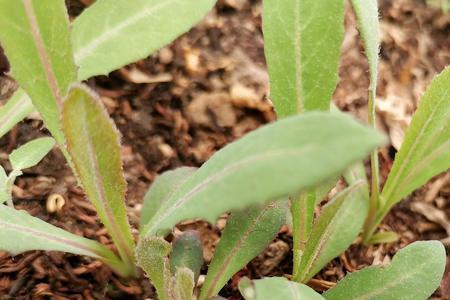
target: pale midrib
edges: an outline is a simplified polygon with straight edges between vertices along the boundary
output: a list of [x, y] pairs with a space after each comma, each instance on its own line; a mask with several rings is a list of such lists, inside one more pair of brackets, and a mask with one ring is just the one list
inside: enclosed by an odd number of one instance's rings
[[32, 35], [38, 54], [40, 60], [43, 66], [44, 71], [51, 91], [60, 110], [63, 104], [63, 99], [57, 83], [56, 77], [53, 70], [50, 59], [46, 50], [44, 44], [39, 28], [39, 26], [33, 7], [31, 0], [22, 0], [29, 23]]
[[305, 111], [304, 102], [304, 95], [302, 77], [302, 52], [300, 40], [301, 38], [301, 26], [300, 19], [301, 5], [301, 1], [297, 0], [295, 3], [295, 20], [294, 24], [295, 28], [294, 45], [295, 53], [295, 82], [297, 106], [297, 113], [301, 113]]
[[175, 211], [187, 202], [191, 198], [196, 194], [200, 192], [205, 188], [212, 182], [218, 181], [224, 176], [236, 169], [255, 162], [275, 156], [286, 155], [290, 153], [299, 154], [310, 150], [315, 147], [312, 145], [308, 145], [301, 149], [287, 149], [289, 150], [277, 149], [277, 150], [248, 157], [229, 165], [214, 175], [209, 177], [201, 182], [193, 188], [183, 197], [178, 201], [171, 207], [167, 209], [166, 213], [161, 216], [158, 221], [153, 224], [149, 228], [146, 232], [152, 232], [163, 221]]
[[76, 63], [78, 64], [95, 51], [99, 46], [107, 41], [107, 40], [120, 34], [124, 29], [137, 23], [143, 19], [153, 14], [157, 11], [173, 3], [174, 2], [178, 2], [178, 0], [167, 0], [155, 5], [147, 8], [141, 11], [137, 14], [132, 17], [128, 18], [112, 27], [108, 27], [107, 31], [105, 31], [86, 44], [83, 48], [77, 49], [74, 55]]
[[270, 208], [273, 208], [275, 204], [272, 203], [266, 206], [257, 217], [253, 220], [248, 228], [239, 240], [237, 244], [233, 247], [229, 254], [226, 258], [224, 262], [221, 266], [220, 271], [216, 274], [212, 280], [211, 286], [209, 287], [205, 297], [202, 299], [208, 299], [214, 296], [213, 291], [217, 284], [220, 278], [226, 270], [229, 265], [230, 265], [231, 261], [235, 256], [237, 252], [241, 249], [243, 244], [254, 230], [254, 229], [259, 222], [264, 216]]
[[4, 117], [0, 122], [2, 126], [0, 126], [0, 133], [2, 130], [3, 126], [5, 126], [6, 127], [12, 119], [16, 117], [17, 116], [16, 112], [21, 112], [23, 108], [27, 107], [28, 105], [27, 98], [28, 100], [27, 95], [24, 95], [18, 99], [17, 103], [15, 103], [12, 107], [6, 108], [4, 109], [9, 113], [1, 113]]
[[14, 230], [22, 233], [36, 237], [42, 237], [51, 241], [57, 242], [71, 247], [80, 249], [84, 252], [90, 253], [89, 256], [96, 258], [102, 258], [96, 251], [90, 248], [85, 245], [78, 243], [72, 240], [52, 235], [39, 231], [34, 230], [31, 228], [5, 222], [0, 222], [0, 228], [2, 227], [7, 230], [8, 229]]
[[[434, 106], [432, 112], [428, 117], [425, 123], [421, 128], [418, 135], [416, 137], [406, 156], [403, 160], [395, 176], [390, 183], [387, 190], [382, 190], [382, 196], [386, 201], [391, 202], [392, 194], [393, 190], [398, 183], [399, 178], [400, 179], [402, 174], [415, 150], [418, 146], [421, 140], [421, 138], [428, 128], [442, 102], [444, 98], [443, 96], [439, 102]], [[386, 203], [382, 204], [386, 206]]]
[[[334, 217], [328, 225], [327, 225], [326, 229], [318, 241], [316, 249], [310, 259], [307, 262], [309, 263], [305, 267], [303, 272], [303, 277], [306, 277], [311, 270], [317, 258], [320, 254], [326, 243], [329, 242], [329, 238], [335, 230], [334, 225], [339, 219]], [[365, 182], [361, 180], [354, 184], [353, 188], [349, 189], [346, 194], [345, 194], [340, 197], [347, 197], [361, 187]], [[336, 216], [340, 210], [344, 208], [345, 198], [342, 203], [340, 208], [338, 209], [334, 215]]]
[[450, 146], [450, 140], [449, 140], [433, 151], [417, 164], [412, 169], [405, 178], [405, 179], [402, 184], [398, 187], [397, 186], [398, 193], [401, 193], [404, 187], [412, 177], [414, 177], [417, 173], [421, 171], [423, 167], [427, 165], [430, 161], [432, 161], [437, 157], [446, 151]]
[[[430, 262], [425, 262], [423, 263], [418, 265], [417, 269], [416, 267], [416, 272], [407, 273], [407, 275], [401, 276], [399, 277], [395, 280], [389, 282], [389, 283], [385, 284], [379, 289], [373, 291], [367, 294], [362, 295], [357, 297], [358, 298], [353, 298], [353, 300], [367, 300], [374, 299], [373, 297], [381, 295], [386, 291], [408, 279], [422, 273], [423, 272], [422, 267], [428, 264]], [[388, 272], [388, 269], [384, 271]]]
[[106, 198], [103, 181], [101, 176], [96, 157], [94, 153], [93, 144], [87, 126], [88, 121], [85, 106], [86, 105], [82, 104], [83, 114], [83, 119], [86, 121], [82, 123], [83, 130], [87, 140], [86, 146], [86, 150], [88, 154], [92, 169], [95, 170], [94, 178], [94, 183], [96, 188], [95, 191], [105, 214], [111, 231], [110, 233], [113, 238], [117, 240], [117, 242], [120, 246], [120, 249], [126, 253], [124, 253], [130, 260], [133, 256], [131, 253], [127, 243], [124, 238], [122, 232], [117, 224], [114, 216]]

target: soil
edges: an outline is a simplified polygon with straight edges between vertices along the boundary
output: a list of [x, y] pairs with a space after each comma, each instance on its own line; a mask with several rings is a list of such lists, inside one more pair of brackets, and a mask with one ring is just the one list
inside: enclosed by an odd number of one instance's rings
[[[268, 98], [269, 82], [265, 64], [261, 28], [261, 2], [252, 0], [221, 0], [206, 19], [188, 33], [148, 58], [105, 76], [90, 79], [87, 83], [98, 92], [122, 134], [124, 169], [128, 185], [127, 203], [130, 221], [136, 233], [143, 195], [159, 173], [181, 166], [199, 166], [221, 147], [262, 125], [276, 119]], [[406, 127], [426, 86], [450, 61], [450, 15], [417, 0], [380, 0], [382, 39], [378, 114], [379, 128], [390, 136], [392, 145], [380, 150], [382, 179], [386, 178]], [[154, 298], [153, 288], [143, 276], [134, 280], [122, 280], [99, 262], [88, 258], [63, 253], [35, 251], [12, 257], [0, 251], [0, 295], [5, 299], [143, 299]], [[320, 291], [326, 290], [346, 274], [368, 265], [386, 263], [398, 249], [416, 240], [439, 239], [450, 249], [450, 171], [436, 178], [395, 207], [383, 223], [382, 229], [398, 232], [401, 240], [391, 244], [363, 247], [355, 243], [342, 255], [330, 263], [309, 285]], [[59, 150], [55, 149], [37, 167], [27, 170], [13, 188], [16, 207], [57, 226], [111, 246], [110, 238], [99, 221], [92, 206], [85, 198]], [[355, 17], [349, 9], [346, 19], [347, 32], [342, 49], [343, 56], [340, 69], [341, 81], [334, 95], [335, 104], [364, 121], [367, 109], [366, 91], [368, 84], [367, 65], [355, 26]], [[240, 299], [236, 284], [243, 275], [253, 278], [291, 274], [292, 242], [289, 228], [283, 227], [275, 241], [260, 255], [234, 276], [220, 294], [229, 299]], [[17, 126], [7, 135], [0, 139], [0, 163], [8, 169], [7, 155], [13, 149], [31, 139], [48, 134], [38, 116], [32, 116]], [[216, 225], [202, 222], [185, 222], [175, 230], [197, 229], [204, 240], [205, 267], [211, 259], [225, 221], [221, 219]], [[432, 299], [450, 299], [450, 259], [449, 266], [441, 286]], [[75, 17], [92, 1], [86, 0], [68, 1], [69, 13]], [[49, 212], [47, 205], [55, 193], [64, 196], [65, 205], [56, 212]], [[2, 88], [14, 86], [4, 75], [0, 81]], [[0, 61], [1, 72], [7, 71], [8, 63]]]

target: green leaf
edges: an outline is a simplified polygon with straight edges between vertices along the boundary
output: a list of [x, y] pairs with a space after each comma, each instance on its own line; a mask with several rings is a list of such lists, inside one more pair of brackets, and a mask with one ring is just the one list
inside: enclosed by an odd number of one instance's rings
[[282, 120], [260, 128], [220, 150], [179, 188], [168, 201], [170, 204], [161, 215], [151, 220], [142, 231], [143, 235], [166, 234], [180, 221], [196, 218], [202, 218], [212, 223], [224, 212], [260, 204], [294, 195], [340, 173], [350, 164], [365, 157], [368, 152], [384, 142], [384, 137], [378, 133], [357, 123], [350, 117], [339, 114], [312, 112]]
[[193, 290], [195, 285], [194, 282], [194, 273], [188, 268], [183, 267], [181, 268], [177, 268], [175, 275], [172, 279], [172, 291], [174, 300], [193, 300]]
[[34, 250], [55, 251], [59, 251], [88, 256], [101, 260], [112, 267], [118, 273], [125, 276], [122, 270], [122, 264], [118, 258], [111, 251], [101, 244], [97, 242], [75, 235], [52, 225], [30, 215], [23, 211], [16, 210], [0, 204], [0, 250], [9, 252], [13, 255], [17, 255], [24, 252]]
[[289, 1], [271, 0], [264, 0], [263, 5], [263, 27], [265, 46], [265, 53], [270, 77], [271, 87], [270, 97], [274, 104], [278, 117], [284, 117], [308, 110], [329, 110], [331, 98], [338, 81], [338, 67], [340, 55], [340, 50], [344, 33], [344, 0], [293, 0]]
[[284, 224], [288, 210], [287, 201], [278, 201], [262, 207], [252, 207], [246, 210], [233, 212], [231, 216], [228, 220], [215, 251], [214, 257], [209, 267], [208, 271], [199, 299], [202, 300], [209, 299], [216, 295], [232, 276], [246, 265], [252, 259], [262, 252], [265, 247], [274, 239], [280, 228]]
[[[172, 245], [172, 252], [170, 256], [170, 266], [172, 274], [175, 274], [177, 269], [186, 267], [194, 273], [193, 281], [197, 281], [202, 266], [204, 262], [203, 255], [203, 246], [198, 233], [195, 231], [186, 231], [176, 238]], [[192, 288], [191, 293], [192, 295]]]
[[10, 195], [7, 186], [8, 181], [8, 177], [3, 167], [1, 165], [0, 167], [0, 204], [2, 204], [7, 201], [8, 198], [10, 198]]
[[246, 300], [325, 300], [322, 296], [309, 287], [305, 285], [289, 281], [283, 277], [274, 277], [270, 278], [266, 278], [250, 282], [246, 277], [242, 279], [239, 284], [239, 289]]
[[140, 227], [141, 229], [153, 218], [164, 213], [166, 209], [171, 204], [167, 202], [177, 190], [198, 168], [186, 167], [181, 167], [175, 170], [168, 171], [157, 177], [145, 196], [140, 219]]
[[300, 262], [299, 275], [293, 280], [306, 283], [330, 261], [346, 250], [358, 235], [364, 223], [368, 209], [368, 204], [365, 198], [360, 194], [368, 190], [367, 182], [360, 180], [338, 194], [328, 203], [323, 207], [322, 211], [315, 221], [311, 233], [310, 238], [307, 242]]
[[360, 32], [364, 44], [366, 55], [368, 59], [370, 72], [370, 90], [374, 92], [376, 89], [377, 85], [379, 49], [379, 21], [377, 0], [351, 0], [352, 5], [357, 17], [358, 28]]
[[162, 238], [152, 237], [144, 237], [140, 242], [136, 248], [136, 254], [137, 264], [144, 270], [154, 286], [155, 286], [158, 296], [160, 300], [171, 300], [171, 276], [168, 256], [171, 251], [171, 245]]
[[386, 231], [388, 232], [379, 232], [372, 236], [367, 242], [368, 245], [382, 244], [386, 243], [390, 243], [395, 242], [399, 240], [399, 237], [397, 233], [390, 231]]
[[397, 154], [391, 171], [381, 194], [382, 206], [378, 219], [380, 222], [392, 206], [408, 195], [427, 181], [434, 176], [446, 170], [450, 167], [450, 68], [446, 68], [442, 73], [435, 78], [422, 97], [421, 101], [409, 127], [406, 131], [404, 140], [400, 150]]
[[29, 98], [22, 89], [18, 89], [13, 95], [6, 104], [0, 107], [0, 138], [5, 134], [32, 112], [34, 108]]
[[48, 137], [39, 138], [29, 142], [16, 149], [9, 155], [9, 159], [14, 170], [18, 171], [35, 166], [49, 153], [55, 144], [55, 139]]
[[64, 0], [0, 0], [0, 41], [11, 64], [11, 71], [14, 77], [30, 97], [34, 105], [42, 117], [46, 126], [60, 145], [64, 146], [64, 139], [60, 127], [60, 115], [59, 111], [70, 84], [76, 80], [76, 69], [73, 60], [72, 48], [70, 43], [69, 28], [69, 22]]
[[327, 300], [340, 300], [344, 299], [349, 300], [357, 299], [374, 300], [426, 300], [436, 290], [439, 285], [445, 269], [446, 256], [444, 246], [439, 241], [430, 241], [426, 242], [416, 242], [399, 251], [394, 257], [390, 265], [385, 267], [377, 266], [368, 267], [360, 271], [349, 274], [334, 287], [325, 293], [324, 296]]
[[131, 267], [134, 263], [134, 257], [133, 253], [134, 243], [126, 213], [125, 202], [126, 183], [122, 171], [122, 164], [120, 151], [119, 134], [114, 124], [107, 114], [99, 98], [86, 88], [80, 85], [71, 89], [64, 103], [62, 115], [62, 128], [66, 138], [66, 146], [71, 158], [79, 183], [83, 188], [90, 200], [94, 205], [99, 216], [112, 238], [123, 260]]
[[217, 0], [138, 0], [134, 1], [124, 0], [98, 1], [85, 10], [73, 23], [72, 39], [75, 55], [76, 64], [80, 67], [78, 75], [79, 80], [83, 80], [95, 75], [106, 75], [110, 72], [132, 62], [147, 57], [153, 52], [166, 45], [188, 30], [203, 18], [214, 5]]

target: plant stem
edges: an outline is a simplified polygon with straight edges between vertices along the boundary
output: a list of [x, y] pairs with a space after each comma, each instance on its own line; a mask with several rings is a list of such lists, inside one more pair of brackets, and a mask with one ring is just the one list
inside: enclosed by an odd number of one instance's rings
[[[363, 233], [363, 241], [365, 245], [373, 234], [375, 230], [374, 223], [376, 219], [378, 207], [379, 199], [379, 169], [378, 148], [371, 153], [371, 191], [368, 216], [365, 223]], [[376, 128], [376, 122], [375, 99], [376, 93], [374, 88], [370, 88], [368, 95], [368, 120], [370, 125], [374, 128]]]
[[310, 235], [312, 228], [314, 213], [314, 209], [316, 200], [314, 192], [306, 192], [300, 194], [297, 198], [292, 200], [291, 207], [291, 211], [293, 227], [292, 233], [293, 237], [293, 280], [299, 282], [300, 282], [302, 275], [300, 268], [301, 259], [308, 239]]

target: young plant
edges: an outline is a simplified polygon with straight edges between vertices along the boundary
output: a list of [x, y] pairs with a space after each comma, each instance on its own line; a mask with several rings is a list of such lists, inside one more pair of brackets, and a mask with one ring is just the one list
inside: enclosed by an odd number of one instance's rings
[[[26, 91], [52, 134], [60, 145], [89, 200], [93, 203], [117, 250], [119, 257], [99, 243], [75, 236], [33, 217], [2, 206], [0, 248], [15, 254], [30, 250], [56, 250], [91, 256], [106, 263], [121, 276], [136, 276], [134, 239], [126, 216], [125, 197], [126, 184], [123, 176], [118, 132], [95, 93], [73, 81], [102, 73], [144, 56], [143, 52], [128, 51], [130, 44], [151, 51], [172, 39], [211, 8], [214, 1], [144, 1], [126, 7], [124, 1], [97, 1], [74, 21], [71, 34], [63, 0], [47, 0], [43, 2], [28, 0], [13, 2], [0, 0], [0, 12], [10, 12], [0, 19], [0, 24], [11, 30], [0, 32], [0, 38], [11, 63], [13, 75]], [[328, 113], [310, 113], [300, 117], [288, 118], [255, 131], [220, 151], [198, 170], [184, 168], [164, 174], [154, 184], [145, 200], [138, 250], [138, 260], [144, 266], [146, 258], [140, 256], [160, 257], [160, 264], [165, 265], [168, 248], [161, 239], [178, 223], [184, 220], [198, 218], [213, 222], [223, 213], [231, 212], [232, 216], [221, 243], [223, 249], [233, 249], [231, 253], [218, 251], [217, 264], [226, 261], [226, 273], [212, 267], [207, 280], [209, 287], [204, 297], [216, 294], [231, 276], [257, 254], [275, 234], [284, 221], [287, 196], [312, 187], [340, 173], [350, 164], [361, 159], [383, 142], [384, 138], [372, 130], [362, 126], [347, 116]], [[175, 266], [174, 292], [178, 298], [192, 296], [191, 272], [195, 275], [198, 271], [182, 271], [191, 265], [185, 265], [179, 275]], [[167, 25], [155, 13], [171, 15], [175, 3], [193, 12], [176, 21], [177, 26]], [[152, 40], [150, 45], [141, 45], [143, 37], [140, 29], [149, 25], [158, 27], [157, 42]], [[123, 38], [135, 37], [127, 46], [127, 51], [119, 47], [116, 52], [110, 50], [115, 45], [124, 45]], [[111, 7], [116, 8], [114, 17], [100, 17]], [[241, 230], [239, 221], [245, 215], [250, 216], [249, 221]], [[25, 240], [19, 245], [11, 242], [13, 236]], [[157, 287], [159, 280], [150, 270], [149, 275]], [[172, 254], [170, 259], [174, 265], [178, 263]], [[183, 287], [187, 284], [191, 289], [188, 294]], [[109, 20], [109, 26], [101, 26], [105, 20]], [[158, 25], [168, 29], [162, 33]], [[154, 245], [149, 248], [145, 246], [148, 241]], [[75, 64], [80, 67], [77, 75]], [[352, 146], [352, 153], [346, 150]]]
[[[439, 285], [444, 272], [446, 256], [444, 247], [440, 242], [430, 241], [428, 242], [415, 242], [400, 250], [394, 257], [391, 263], [386, 266], [371, 266], [350, 274], [345, 277], [332, 288], [321, 295], [305, 285], [289, 281], [284, 278], [274, 277], [251, 281], [246, 278], [240, 281], [239, 287], [242, 294], [246, 300], [349, 300], [363, 299], [372, 300], [395, 300], [400, 299], [407, 300], [428, 299]], [[416, 267], [411, 268], [412, 264]]]
[[[369, 243], [392, 240], [393, 233], [382, 233], [372, 237], [373, 232], [392, 206], [435, 175], [448, 169], [450, 165], [449, 147], [450, 135], [450, 108], [448, 94], [450, 83], [448, 68], [435, 79], [426, 93], [407, 133], [404, 144], [397, 157], [392, 171], [380, 197], [379, 186], [378, 150], [371, 153], [371, 185], [367, 183], [364, 166], [360, 163], [348, 169], [343, 175], [349, 187], [325, 205], [318, 216], [314, 216], [315, 208], [336, 181], [326, 182], [302, 193], [290, 195], [291, 205], [294, 254], [292, 280], [306, 283], [332, 259], [345, 250], [357, 236], [364, 224], [363, 241]], [[273, 0], [263, 0], [263, 28], [265, 43], [265, 51], [271, 83], [271, 98], [279, 118], [306, 112], [310, 110], [328, 110], [337, 79], [337, 69], [343, 32], [344, 1], [319, 0], [315, 1], [300, 0], [285, 2]], [[370, 85], [368, 91], [368, 118], [371, 126], [375, 127], [375, 106], [379, 44], [378, 13], [376, 0], [365, 1], [352, 0], [352, 5], [357, 15], [358, 25], [365, 47], [370, 69]], [[409, 297], [407, 289], [402, 291], [404, 297]], [[266, 299], [281, 299], [272, 295]], [[418, 266], [410, 266], [412, 271]]]
[[12, 170], [8, 176], [2, 166], [0, 166], [0, 204], [7, 203], [12, 209], [14, 206], [12, 199], [12, 188], [17, 177], [23, 175], [22, 170], [35, 166], [41, 161], [54, 146], [55, 142], [53, 138], [45, 137], [36, 139], [25, 144], [12, 152], [9, 156], [9, 160], [11, 164]]

